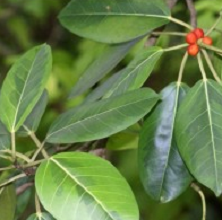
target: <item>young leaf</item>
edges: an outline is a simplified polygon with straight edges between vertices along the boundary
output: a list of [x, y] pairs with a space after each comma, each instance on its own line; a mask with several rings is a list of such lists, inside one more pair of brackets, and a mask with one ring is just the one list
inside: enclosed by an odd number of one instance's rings
[[4, 187], [0, 188], [0, 218], [3, 220], [14, 220], [15, 211], [16, 205], [16, 197], [15, 188], [13, 184], [11, 184]]
[[168, 202], [179, 196], [189, 185], [192, 179], [188, 171], [179, 154], [174, 134], [175, 118], [178, 106], [187, 93], [188, 87], [184, 85], [178, 86], [177, 83], [172, 83], [161, 91], [162, 101], [157, 106], [150, 116], [146, 119], [141, 132], [139, 142], [138, 157], [140, 177], [147, 193], [155, 200], [162, 202]]
[[10, 132], [15, 132], [24, 122], [26, 118], [30, 113], [39, 99], [44, 89], [45, 84], [48, 79], [52, 64], [51, 51], [48, 45], [45, 44], [40, 46], [35, 47], [26, 53], [13, 65], [8, 74], [4, 82], [3, 82], [0, 99], [0, 114], [2, 121], [7, 127]]
[[27, 220], [54, 220], [54, 219], [49, 213], [41, 212], [42, 213], [37, 213], [33, 214], [30, 216], [29, 216]]
[[71, 92], [69, 98], [72, 98], [76, 96], [80, 95], [88, 89], [92, 87], [94, 84], [100, 80], [110, 71], [123, 59], [130, 49], [133, 46], [137, 43], [139, 39], [135, 40], [127, 43], [115, 45], [107, 45], [104, 50], [102, 54], [98, 56], [96, 60], [92, 63], [79, 80]]
[[98, 102], [86, 104], [70, 110], [62, 114], [51, 126], [45, 141], [52, 143], [66, 143], [83, 142], [102, 138], [107, 137], [113, 134], [125, 129], [129, 126], [137, 122], [141, 118], [149, 112], [155, 104], [159, 98], [153, 90], [145, 88], [126, 93], [127, 94], [111, 98], [98, 101]]
[[49, 211], [58, 220], [72, 220], [76, 219], [93, 220], [97, 219], [104, 220], [139, 220], [138, 208], [133, 194], [127, 182], [120, 174], [116, 168], [112, 166], [109, 162], [105, 160], [87, 153], [77, 152], [73, 153], [69, 152], [59, 154], [42, 163], [38, 169], [35, 177], [36, 189], [40, 199], [45, 209]]
[[47, 90], [44, 90], [44, 91], [40, 98], [36, 104], [32, 111], [28, 116], [25, 121], [23, 125], [27, 128], [25, 129], [22, 125], [22, 128], [21, 126], [18, 132], [23, 135], [27, 135], [28, 132], [34, 132], [36, 131], [38, 127], [45, 110], [46, 106], [48, 102], [48, 94]]
[[[222, 56], [216, 53], [214, 53], [213, 57], [213, 61], [214, 67], [219, 77], [222, 79]], [[222, 43], [222, 41], [221, 36], [214, 45], [220, 47]]]
[[186, 163], [190, 171], [198, 181], [213, 190], [218, 197], [222, 191], [222, 156], [221, 152], [222, 140], [222, 116], [221, 112], [222, 106], [222, 87], [216, 82], [212, 80], [208, 80], [206, 81], [200, 80], [188, 93], [179, 109], [176, 122], [176, 139], [182, 157]]
[[136, 56], [135, 58], [121, 74], [119, 79], [114, 83], [112, 87], [107, 93], [105, 96], [106, 97], [114, 96], [122, 94], [126, 92], [127, 91], [136, 89], [141, 87], [147, 79], [151, 73], [156, 63], [162, 54], [163, 50], [159, 47], [151, 47], [148, 49], [146, 49]]
[[3, 123], [0, 120], [0, 150], [2, 150], [9, 149], [11, 142], [11, 138], [10, 134]]
[[169, 8], [159, 0], [121, 0], [105, 0], [101, 1], [95, 0], [80, 0], [82, 1], [73, 0], [60, 12], [59, 19], [61, 24], [71, 32], [83, 37], [89, 38], [99, 42], [110, 43], [119, 43], [128, 41], [144, 35], [156, 28], [168, 23], [169, 22], [170, 12]]

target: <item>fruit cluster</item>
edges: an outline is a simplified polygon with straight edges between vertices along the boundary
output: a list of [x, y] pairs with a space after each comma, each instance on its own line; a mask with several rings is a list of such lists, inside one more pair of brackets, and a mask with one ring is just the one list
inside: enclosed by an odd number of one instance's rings
[[207, 36], [205, 36], [203, 29], [199, 28], [196, 28], [191, 32], [186, 35], [186, 41], [189, 45], [187, 49], [188, 54], [192, 56], [196, 56], [198, 54], [199, 50], [198, 41], [202, 40], [201, 41], [201, 42], [207, 45], [212, 45], [212, 38]]

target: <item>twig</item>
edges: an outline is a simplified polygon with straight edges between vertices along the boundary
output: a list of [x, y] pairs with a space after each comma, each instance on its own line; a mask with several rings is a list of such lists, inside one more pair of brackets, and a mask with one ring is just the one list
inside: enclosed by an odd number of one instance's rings
[[202, 201], [203, 211], [203, 213], [202, 220], [206, 220], [206, 205], [204, 193], [202, 192], [199, 186], [194, 183], [192, 183], [191, 186], [199, 195]]
[[[152, 36], [148, 36], [147, 40], [144, 46], [147, 47], [154, 45], [159, 37], [160, 36], [156, 36], [150, 35]], [[167, 4], [170, 9], [171, 9], [175, 6], [178, 1], [179, 0], [167, 0]], [[164, 29], [164, 25], [163, 27], [155, 29], [155, 31], [160, 31], [161, 33]]]
[[[36, 136], [34, 132], [29, 130], [28, 127], [27, 128], [24, 124], [23, 126], [25, 130], [26, 130], [28, 134], [31, 138], [37, 147], [38, 149], [42, 147], [42, 144]], [[49, 159], [49, 156], [43, 147], [41, 150], [43, 157], [47, 159], [48, 157]]]
[[188, 56], [188, 53], [186, 52], [183, 57], [181, 63], [179, 73], [177, 83], [179, 87], [180, 85], [182, 80], [182, 76], [184, 71]]
[[36, 213], [41, 213], [41, 207], [39, 199], [37, 194], [35, 192], [35, 205]]
[[0, 152], [5, 153], [7, 153], [13, 156], [14, 153], [15, 155], [15, 156], [27, 162], [30, 162], [31, 160], [23, 154], [19, 152], [12, 152], [12, 150], [0, 150]]
[[210, 29], [207, 31], [206, 36], [210, 34], [211, 34], [211, 33], [217, 26], [220, 22], [222, 18], [222, 15], [221, 12], [218, 18]]
[[210, 59], [206, 51], [207, 50], [202, 49], [202, 52], [208, 65], [208, 66], [210, 69], [215, 79], [218, 83], [222, 84], [222, 82], [220, 78], [218, 76]]
[[44, 140], [41, 144], [41, 145], [35, 152], [31, 160], [31, 161], [35, 161], [35, 160], [38, 155], [42, 150], [44, 146], [45, 142]]
[[2, 171], [11, 170], [9, 169], [14, 169], [15, 167], [16, 166], [12, 165], [11, 166], [0, 168], [0, 172]]
[[28, 188], [34, 185], [34, 183], [26, 183], [20, 186], [16, 189], [16, 195], [19, 195], [26, 191]]
[[190, 14], [190, 23], [192, 27], [196, 28], [197, 26], [197, 15], [196, 10], [194, 5], [193, 0], [186, 0], [187, 4]]
[[13, 130], [11, 133], [11, 145], [12, 153], [11, 153], [13, 161], [16, 161], [16, 148], [15, 137], [15, 133]]
[[5, 182], [1, 184], [0, 183], [0, 187], [2, 187], [9, 184], [10, 183], [15, 182], [17, 180], [26, 176], [27, 175], [23, 173], [21, 174], [20, 174], [16, 176], [10, 178]]

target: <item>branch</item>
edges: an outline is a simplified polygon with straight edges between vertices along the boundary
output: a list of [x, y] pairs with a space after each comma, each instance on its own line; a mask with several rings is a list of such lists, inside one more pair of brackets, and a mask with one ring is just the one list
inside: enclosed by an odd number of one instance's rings
[[29, 182], [31, 183], [26, 183], [20, 186], [16, 189], [16, 195], [19, 195], [26, 191], [28, 188], [34, 185], [34, 183]]
[[190, 23], [192, 27], [196, 28], [197, 26], [197, 15], [196, 10], [194, 5], [193, 0], [186, 0], [187, 4], [190, 14]]

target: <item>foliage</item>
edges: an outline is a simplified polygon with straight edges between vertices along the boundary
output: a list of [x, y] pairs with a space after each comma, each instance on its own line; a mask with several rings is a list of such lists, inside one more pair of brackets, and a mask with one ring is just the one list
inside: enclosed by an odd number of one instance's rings
[[[222, 192], [222, 162], [221, 158], [222, 134], [222, 90], [221, 83], [222, 52], [220, 48], [222, 28], [220, 23], [222, 15], [214, 5], [206, 0], [194, 2], [198, 11], [209, 10], [205, 15], [200, 14], [201, 36], [195, 37], [196, 28], [183, 21], [187, 18], [185, 12], [186, 4], [179, 2], [173, 15], [164, 0], [80, 0], [62, 1], [54, 2], [33, 0], [22, 6], [21, 1], [6, 0], [1, 3], [4, 7], [13, 6], [10, 10], [0, 8], [0, 21], [8, 20], [8, 16], [19, 11], [18, 15], [11, 19], [7, 27], [2, 23], [6, 31], [0, 51], [4, 56], [0, 60], [3, 72], [11, 66], [1, 83], [0, 105], [0, 215], [3, 220], [25, 219], [92, 220], [96, 219], [105, 220], [174, 219], [190, 219], [198, 209], [195, 194], [187, 190], [190, 186], [201, 196], [203, 220], [206, 219], [206, 207], [205, 195], [219, 202], [213, 194], [219, 197]], [[218, 219], [218, 210], [210, 204], [211, 218]], [[163, 206], [154, 204], [149, 198], [162, 203], [170, 203]], [[182, 207], [189, 207], [188, 213], [181, 213]], [[191, 23], [195, 20], [190, 5]], [[194, 53], [189, 51], [191, 46], [198, 48]], [[29, 33], [30, 24], [36, 25]], [[211, 16], [215, 13], [219, 13], [217, 19]], [[195, 39], [194, 43], [188, 36], [192, 35]], [[13, 43], [9, 43], [10, 36], [13, 36]], [[210, 22], [209, 26], [204, 26], [206, 20]], [[16, 55], [22, 51], [28, 51], [20, 55]], [[153, 212], [146, 211], [148, 206]], [[203, 39], [211, 39], [209, 43]], [[39, 27], [35, 22], [40, 21]], [[165, 215], [167, 209], [169, 216]]]

